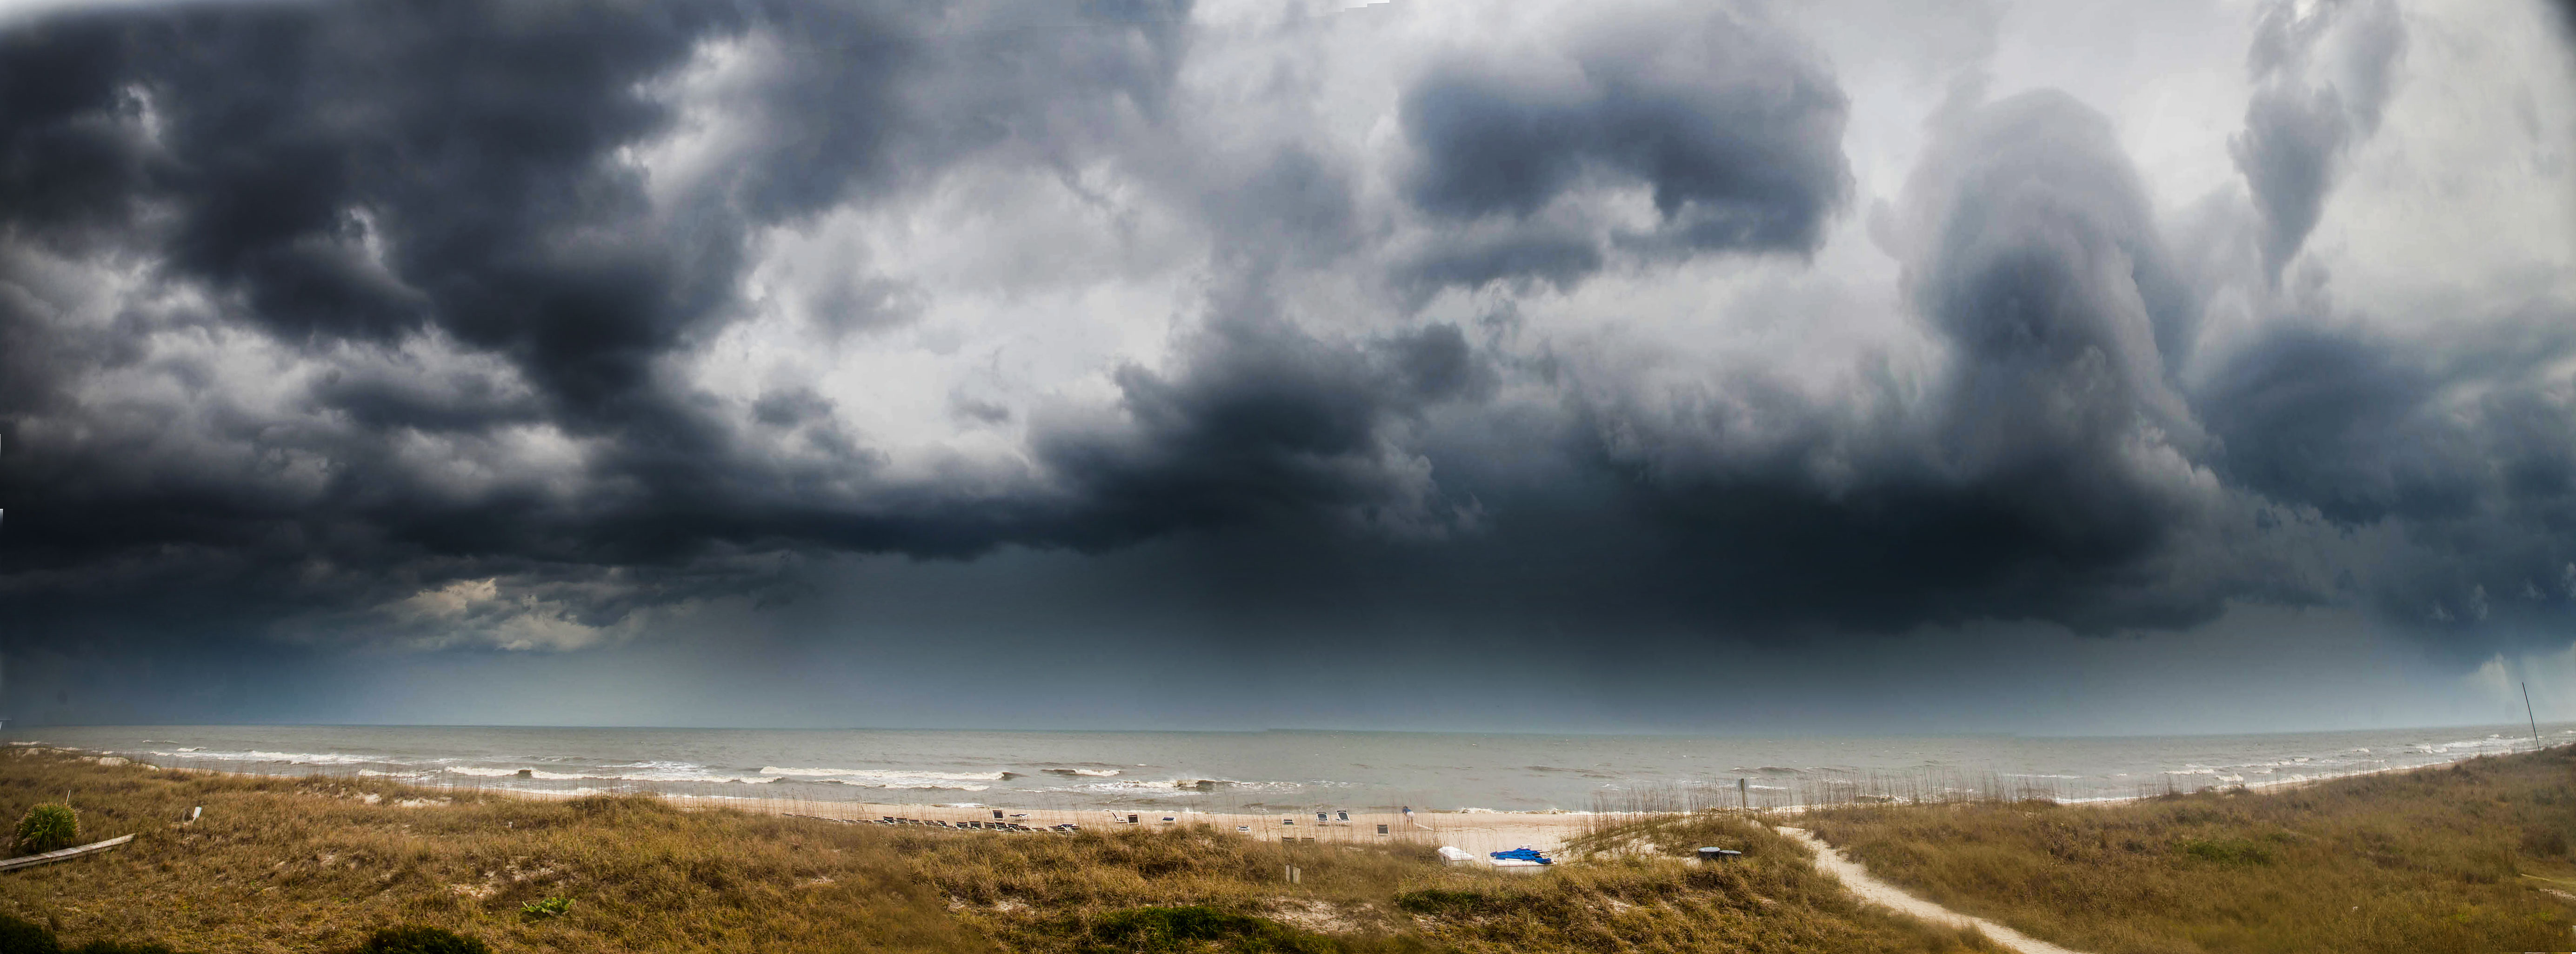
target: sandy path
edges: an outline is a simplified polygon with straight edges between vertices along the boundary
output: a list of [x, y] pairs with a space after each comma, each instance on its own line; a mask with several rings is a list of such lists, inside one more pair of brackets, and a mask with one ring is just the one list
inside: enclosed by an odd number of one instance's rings
[[1973, 927], [2000, 944], [2021, 954], [2081, 954], [2070, 949], [2033, 938], [1991, 921], [1960, 913], [1910, 894], [1896, 886], [1872, 876], [1861, 864], [1843, 857], [1832, 847], [1806, 830], [1782, 826], [1779, 831], [1800, 841], [1815, 851], [1817, 868], [1837, 877], [1846, 887], [1864, 900], [1934, 923], [1957, 927]]

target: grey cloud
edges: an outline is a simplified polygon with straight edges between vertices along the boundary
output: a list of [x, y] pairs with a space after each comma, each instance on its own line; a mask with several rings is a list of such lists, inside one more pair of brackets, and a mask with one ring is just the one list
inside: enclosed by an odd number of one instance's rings
[[2576, 312], [2544, 303], [2476, 319], [2485, 332], [2440, 342], [2371, 333], [2315, 322], [2285, 322], [2233, 358], [2200, 399], [2225, 447], [2223, 468], [2231, 480], [2284, 506], [2310, 509], [2345, 536], [2395, 537], [2402, 545], [2369, 549], [2347, 587], [2390, 621], [2434, 635], [2444, 651], [2470, 659], [2556, 631], [2576, 608], [2576, 594], [2557, 584], [2576, 555], [2568, 534], [2576, 527], [2576, 382], [2562, 367], [2576, 351]]
[[2294, 3], [2279, 0], [2264, 7], [2247, 61], [2256, 90], [2248, 105], [2244, 132], [2230, 144], [2236, 162], [2253, 192], [2265, 229], [2265, 266], [2275, 276], [2298, 251], [2319, 220], [2342, 157], [2349, 148], [2376, 133], [2385, 103], [2393, 91], [2406, 42], [2404, 23], [2390, 0], [2339, 0], [2317, 4], [2303, 17]]
[[1040, 446], [1052, 470], [1077, 493], [1058, 541], [1088, 547], [1125, 544], [1180, 530], [1211, 529], [1246, 522], [1293, 521], [1319, 513], [1356, 526], [1404, 533], [1439, 532], [1455, 515], [1423, 460], [1397, 443], [1395, 429], [1430, 405], [1470, 394], [1489, 373], [1455, 326], [1439, 326], [1373, 343], [1336, 343], [1317, 339], [1255, 311], [1221, 314], [1190, 344], [1186, 369], [1169, 376], [1131, 367], [1117, 375], [1132, 432], [1062, 428], [1048, 434]]
[[[596, 5], [205, 5], [76, 12], [0, 32], [0, 493], [12, 510], [0, 581], [27, 633], [184, 633], [210, 640], [389, 638], [432, 642], [461, 627], [536, 646], [611, 639], [638, 617], [728, 597], [784, 598], [804, 561], [843, 551], [977, 562], [1025, 548], [1118, 558], [1190, 583], [1139, 590], [1276, 622], [1318, 602], [1537, 637], [1595, 625], [1677, 643], [2028, 619], [2102, 632], [2199, 624], [2234, 599], [2312, 600], [2318, 587], [2246, 539], [2353, 537], [2352, 592], [2436, 629], [2529, 624], [2558, 609], [2573, 506], [2563, 341], [2507, 341], [2503, 329], [2576, 325], [2549, 300], [2473, 333], [2498, 345], [2472, 354], [2314, 327], [2215, 357], [2212, 384], [2181, 392], [2216, 266], [2181, 275], [2110, 121], [2063, 94], [2034, 93], [1944, 114], [1885, 231], [1905, 270], [1895, 302], [1932, 350], [1912, 380], [1862, 347], [1845, 393], [1819, 398], [1794, 363], [1642, 368], [1496, 320], [1419, 317], [1442, 289], [1476, 289], [1496, 315], [1618, 264], [1724, 254], [1814, 256], [1855, 185], [1841, 146], [1848, 104], [1822, 59], [1749, 12], [1594, 12], [1546, 44], [1561, 73], [1498, 52], [1446, 58], [1397, 91], [1395, 168], [1294, 123], [1198, 129], [1224, 107], [1181, 95], [1197, 34], [1178, 5], [862, 6], [747, 0], [629, 10]], [[767, 381], [730, 406], [672, 371], [735, 327], [754, 243], [841, 212], [893, 208], [957, 170], [1073, 181], [1102, 169], [1170, 234], [1212, 246], [1150, 277], [1212, 290], [1153, 364], [1108, 369], [1106, 410], [1026, 401], [1001, 374], [932, 392], [933, 424], [1028, 441], [1011, 465], [890, 485], [889, 456], [842, 425], [869, 408], [812, 381]], [[2404, 38], [2382, 4], [2351, 0], [2312, 21], [2267, 22], [2238, 160], [2256, 189], [2276, 271], [2313, 226], [2339, 152], [2376, 124]], [[862, 347], [943, 304], [901, 275], [793, 287], [834, 347]], [[647, 175], [631, 157], [674, 142], [705, 151]], [[736, 71], [681, 98], [675, 76], [717, 67]], [[1733, 334], [1732, 313], [1692, 333]]]
[[[1434, 215], [1460, 220], [1496, 217], [1526, 221], [1593, 178], [1649, 187], [1660, 225], [1628, 242], [1691, 251], [1810, 252], [1821, 244], [1825, 223], [1847, 200], [1852, 184], [1840, 146], [1848, 103], [1831, 75], [1791, 37], [1745, 13], [1719, 10], [1690, 18], [1602, 16], [1562, 42], [1571, 71], [1548, 71], [1516, 58], [1465, 59], [1441, 65], [1413, 82], [1400, 105], [1405, 134], [1421, 158], [1407, 186], [1412, 203]], [[1481, 254], [1454, 254], [1415, 266], [1420, 278], [1474, 286], [1511, 274], [1532, 274], [1554, 281], [1592, 268], [1559, 237], [1533, 236], [1497, 243]]]
[[2171, 368], [2194, 335], [2198, 304], [2176, 276], [2131, 164], [2103, 117], [2060, 93], [2040, 91], [1984, 106], [1938, 142], [1908, 185], [1906, 201], [1918, 244], [1908, 261], [1908, 291], [1925, 316], [1960, 349], [1961, 379], [1954, 383], [1952, 429], [1943, 442], [1957, 467], [2022, 467], [2025, 450], [2045, 453], [2082, 444], [2095, 454], [2152, 426], [2185, 451], [2196, 442], [2199, 427], [2172, 384]]
[[[95, 611], [116, 612], [107, 582], [233, 595], [243, 618], [282, 619], [291, 607], [363, 607], [446, 581], [495, 577], [539, 587], [586, 575], [672, 600], [701, 590], [648, 586], [650, 575], [757, 582], [775, 569], [722, 557], [737, 541], [770, 551], [820, 546], [953, 552], [990, 545], [997, 532], [967, 518], [935, 531], [846, 496], [882, 459], [824, 426], [802, 430], [813, 459], [773, 460], [658, 369], [734, 317], [746, 246], [757, 229], [879, 194], [980, 152], [1043, 154], [1098, 113], [1158, 102], [1186, 34], [1173, 16], [1109, 22], [1066, 8], [916, 8], [718, 0], [637, 11], [597, 4], [196, 4], [62, 12], [0, 32], [0, 289], [7, 444], [0, 489], [22, 505], [0, 557], [18, 589], [51, 587], [35, 567], [88, 567], [104, 587], [45, 590]], [[626, 154], [670, 135], [691, 105], [739, 127], [664, 210]], [[674, 103], [669, 82], [727, 43], [754, 57], [717, 103]], [[236, 360], [297, 362], [315, 372], [275, 383], [299, 394], [262, 408], [218, 384]], [[161, 375], [202, 393], [181, 406], [150, 395], [75, 398], [102, 375]], [[586, 446], [567, 472], [528, 470], [528, 441]], [[753, 410], [772, 424], [807, 420], [812, 402], [781, 397]], [[205, 342], [264, 340], [271, 353], [221, 352]], [[198, 341], [193, 355], [148, 352], [145, 341]], [[108, 325], [66, 316], [102, 305], [117, 312]], [[117, 263], [138, 261], [152, 272], [112, 279]], [[1010, 29], [1030, 13], [1059, 29]], [[568, 599], [626, 605], [578, 587]]]
[[2473, 500], [2469, 476], [2451, 469], [2463, 455], [2432, 405], [2438, 383], [2431, 371], [2405, 359], [2393, 342], [2374, 342], [2357, 335], [2293, 325], [2238, 353], [2198, 402], [2211, 410], [2213, 432], [2226, 444], [2229, 475], [2248, 488], [2276, 499], [2315, 507], [2325, 518], [2350, 527], [2396, 516], [2423, 518], [2462, 514]]
[[2212, 546], [2221, 504], [2195, 485], [2201, 429], [2172, 385], [2159, 340], [2188, 340], [2195, 304], [2173, 276], [2132, 167], [2103, 117], [2060, 93], [2042, 91], [1955, 112], [1905, 188], [1906, 284], [1911, 305], [1950, 348], [1950, 365], [1920, 404], [1888, 381], [1855, 412], [1817, 406], [1786, 383], [1739, 375], [1723, 399], [1664, 415], [1618, 404], [1591, 409], [1606, 468], [1623, 475], [1619, 496], [1665, 548], [1652, 563], [1693, 583], [1672, 585], [1699, 613], [1775, 627], [1892, 629], [1977, 619], [2042, 619], [2093, 632], [2184, 626], [2216, 617], [2226, 601], [2263, 584], [2245, 574], [2202, 580], [2172, 570], [2178, 559], [2227, 559]]
[[1451, 234], [1403, 264], [1400, 283], [1418, 302], [1446, 286], [1476, 288], [1500, 281], [1524, 286], [1542, 281], [1564, 292], [1603, 267], [1607, 259], [1598, 239], [1572, 230], [1525, 227], [1514, 227], [1497, 234]]
[[1305, 148], [1290, 146], [1278, 150], [1266, 161], [1218, 191], [1207, 202], [1210, 219], [1253, 257], [1307, 264], [1325, 263], [1349, 251], [1359, 221], [1350, 173]]

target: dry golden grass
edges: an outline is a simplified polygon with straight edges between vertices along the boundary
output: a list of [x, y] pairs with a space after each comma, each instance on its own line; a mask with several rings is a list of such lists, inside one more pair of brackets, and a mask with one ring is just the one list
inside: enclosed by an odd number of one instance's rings
[[[1295, 926], [1329, 933], [1354, 950], [1403, 950], [1428, 946], [1467, 952], [1687, 951], [1804, 952], [1814, 951], [1967, 952], [1996, 950], [1981, 939], [1862, 906], [1813, 869], [1801, 848], [1760, 827], [1719, 818], [1701, 822], [1734, 826], [1730, 842], [1757, 846], [1741, 861], [1704, 869], [1681, 859], [1688, 851], [1664, 857], [1603, 857], [1534, 875], [1440, 866], [1430, 848], [1261, 843], [1204, 828], [1060, 839], [963, 841], [936, 833], [919, 833], [919, 870], [944, 892], [969, 906], [967, 915], [1015, 951], [1079, 951], [1101, 919], [1138, 906], [1186, 904], [1262, 914]], [[1282, 885], [1282, 868], [1292, 864], [1301, 870], [1301, 884]]]
[[[1441, 867], [1423, 848], [1268, 844], [1205, 828], [1064, 835], [949, 833], [717, 811], [682, 812], [650, 797], [551, 802], [413, 789], [372, 780], [261, 778], [97, 765], [26, 751], [0, 759], [0, 811], [15, 813], [70, 791], [88, 840], [135, 833], [134, 843], [101, 856], [0, 875], [0, 912], [56, 925], [67, 943], [157, 941], [185, 951], [340, 951], [387, 924], [423, 924], [459, 930], [504, 951], [1470, 951], [1987, 951], [1984, 941], [1861, 907], [1808, 867], [1797, 848], [1758, 828], [1736, 832], [1757, 849], [1741, 864], [1703, 870], [1672, 857], [1608, 859], [1529, 877]], [[1137, 925], [1176, 924], [1175, 911], [1236, 932], [1214, 940], [1172, 940]], [[521, 906], [556, 896], [573, 899], [562, 916], [523, 916]], [[195, 804], [207, 811], [195, 824], [176, 823]], [[1300, 884], [1283, 883], [1284, 864], [1301, 868]]]
[[[1976, 933], [1936, 927], [1862, 903], [1815, 869], [1807, 849], [1786, 837], [1729, 810], [1653, 817], [1606, 827], [1569, 844], [1568, 855], [1585, 855], [1587, 863], [1539, 880], [1465, 870], [1449, 875], [1450, 890], [1482, 894], [1491, 900], [1451, 900], [1414, 895], [1415, 907], [1438, 905], [1479, 916], [1432, 933], [1464, 949], [1493, 952], [1531, 950], [1522, 938], [1554, 934], [1595, 940], [1579, 950], [1963, 952], [2003, 950]], [[1738, 850], [1743, 856], [1706, 867], [1690, 860], [1700, 846]], [[1628, 940], [1634, 947], [1612, 946], [1613, 938]]]
[[1809, 814], [1804, 823], [1881, 875], [1941, 904], [1996, 920], [2041, 938], [2098, 954], [2180, 954], [2186, 952], [2382, 951], [2427, 954], [2569, 949], [2576, 916], [2576, 870], [2567, 848], [2576, 835], [2576, 751], [2557, 751], [2479, 759], [2446, 768], [2350, 778], [2285, 790], [2171, 796], [2123, 804], [2063, 806], [2043, 802], [1839, 808]]
[[[444, 794], [353, 780], [256, 778], [89, 766], [56, 758], [21, 754], [0, 768], [0, 806], [13, 810], [70, 791], [87, 839], [134, 833], [135, 842], [101, 856], [0, 875], [0, 910], [56, 926], [67, 941], [155, 941], [185, 950], [263, 952], [324, 950], [350, 946], [376, 927], [415, 922], [464, 930], [504, 950], [627, 951], [974, 951], [992, 946], [956, 920], [884, 839], [862, 831], [735, 813], [683, 813], [644, 797], [551, 803], [473, 796], [412, 808], [395, 807], [402, 800], [439, 799]], [[520, 906], [556, 895], [575, 899], [562, 917], [524, 918]], [[197, 804], [205, 817], [185, 827], [174, 822]]]

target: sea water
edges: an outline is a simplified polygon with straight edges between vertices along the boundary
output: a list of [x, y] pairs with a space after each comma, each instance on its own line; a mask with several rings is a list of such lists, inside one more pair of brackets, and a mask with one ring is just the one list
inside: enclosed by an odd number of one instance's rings
[[[1314, 731], [1218, 732], [989, 731], [317, 726], [144, 726], [20, 729], [11, 743], [70, 747], [162, 765], [269, 774], [380, 777], [422, 784], [572, 793], [653, 792], [700, 797], [1075, 808], [1099, 807], [1248, 812], [1323, 810], [1590, 810], [1652, 803], [1788, 805], [1851, 797], [1997, 795], [2081, 800], [2283, 782], [2419, 766], [2534, 747], [2529, 727], [2507, 726], [2206, 736], [2056, 737], [1998, 735], [1838, 737], [1484, 734]], [[2576, 723], [2540, 727], [2550, 744], [2576, 741]]]

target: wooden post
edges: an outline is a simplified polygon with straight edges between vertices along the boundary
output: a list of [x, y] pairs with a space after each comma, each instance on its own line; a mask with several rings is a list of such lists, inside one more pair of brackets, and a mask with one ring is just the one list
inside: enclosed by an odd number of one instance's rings
[[2530, 721], [2532, 733], [2536, 748], [2541, 747], [2541, 741], [2536, 726], [2536, 716], [2533, 711], [2528, 692], [2528, 684], [2525, 680], [2521, 685], [2522, 692], [2525, 698], [2527, 717]]

